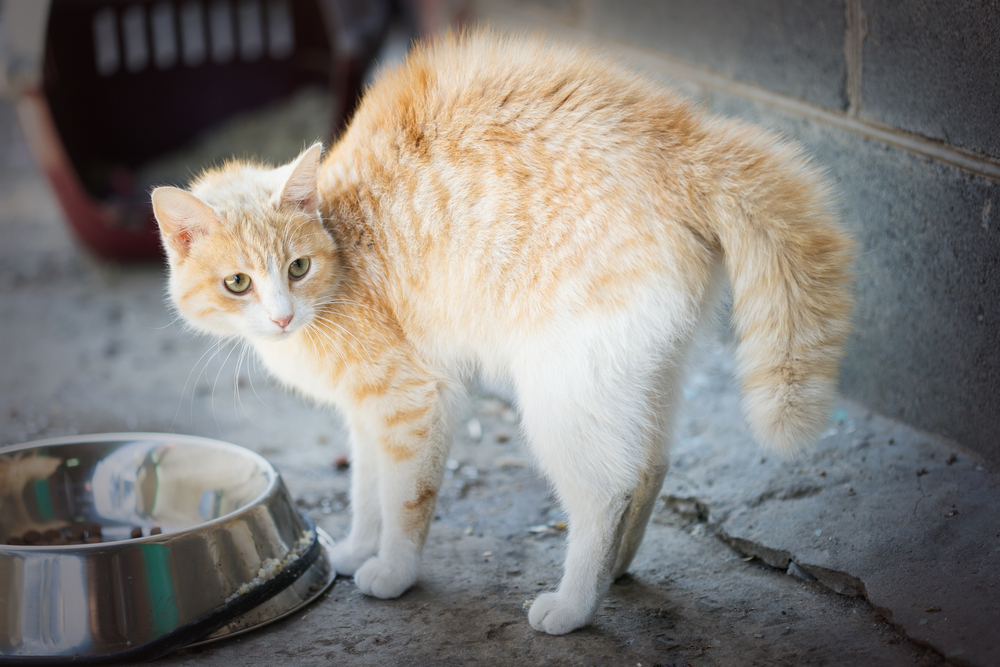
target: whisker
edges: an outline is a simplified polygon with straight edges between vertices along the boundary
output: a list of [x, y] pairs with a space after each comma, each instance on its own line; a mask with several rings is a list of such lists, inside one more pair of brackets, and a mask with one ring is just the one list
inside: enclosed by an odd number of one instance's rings
[[236, 360], [233, 379], [234, 389], [234, 408], [238, 422], [242, 427], [240, 413], [242, 412], [246, 413], [245, 409], [242, 403], [239, 390], [240, 381], [240, 370], [248, 342], [244, 340]]
[[338, 355], [342, 363], [346, 366], [350, 363], [343, 352], [330, 335], [317, 329], [311, 329], [307, 327], [302, 330], [309, 338], [312, 343], [318, 346], [318, 342], [316, 338], [312, 338], [314, 333], [318, 336], [321, 336], [331, 343], [332, 348]]
[[254, 394], [260, 403], [267, 409], [277, 414], [278, 411], [262, 399], [257, 391], [252, 378], [253, 372], [260, 372], [259, 364], [259, 360], [256, 354], [251, 350], [249, 354], [248, 369], [248, 380]]
[[[239, 372], [243, 362], [249, 354], [252, 358], [252, 347], [250, 341], [244, 340], [240, 354], [237, 360], [236, 373], [234, 384], [235, 400], [238, 406], [239, 411], [242, 411], [253, 425], [259, 429], [262, 427], [253, 419], [252, 415], [246, 408], [244, 404], [239, 390], [240, 386], [240, 377]], [[248, 362], [248, 380], [253, 388], [251, 375], [250, 362]], [[258, 400], [261, 397], [257, 396]]]
[[[317, 316], [313, 318], [313, 322], [319, 321], [324, 322], [339, 329], [352, 338], [358, 346], [351, 345], [357, 353], [359, 347], [367, 357], [370, 363], [374, 364], [374, 360], [369, 352], [358, 337], [347, 328], [336, 322], [331, 319], [321, 316]], [[319, 332], [325, 334], [331, 343], [336, 344], [332, 336], [323, 332]]]
[[221, 425], [219, 424], [215, 407], [215, 394], [218, 381], [225, 367], [236, 348], [232, 347], [226, 357], [223, 361], [213, 383], [210, 401], [214, 421], [221, 437], [222, 434]]
[[[381, 340], [381, 341], [391, 348], [394, 344], [382, 331], [380, 327], [365, 327], [365, 331], [368, 333], [375, 333]], [[344, 313], [338, 313], [343, 317], [359, 324], [367, 324], [363, 319]]]
[[[211, 353], [211, 355], [206, 362], [206, 366], [217, 353], [221, 350], [221, 346], [227, 342], [230, 338], [224, 338], [213, 342], [213, 343], [196, 361], [186, 379], [170, 426], [171, 432], [176, 424], [183, 398], [187, 390], [188, 383], [191, 381], [192, 375], [198, 369], [199, 365], [205, 357]], [[190, 414], [189, 418], [193, 423], [193, 399], [196, 390], [192, 387], [190, 407]]]

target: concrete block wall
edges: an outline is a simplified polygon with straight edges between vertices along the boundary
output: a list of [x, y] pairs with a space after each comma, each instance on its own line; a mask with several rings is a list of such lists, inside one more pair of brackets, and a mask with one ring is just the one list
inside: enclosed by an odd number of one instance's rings
[[832, 177], [842, 197], [842, 213], [859, 240], [856, 325], [841, 380], [841, 392], [879, 412], [948, 439], [996, 466], [1000, 461], [1000, 0], [916, 0], [904, 4], [878, 0], [460, 0], [464, 16], [506, 28], [540, 27], [557, 34], [607, 45], [641, 68], [667, 80], [717, 112], [763, 124], [803, 144]]

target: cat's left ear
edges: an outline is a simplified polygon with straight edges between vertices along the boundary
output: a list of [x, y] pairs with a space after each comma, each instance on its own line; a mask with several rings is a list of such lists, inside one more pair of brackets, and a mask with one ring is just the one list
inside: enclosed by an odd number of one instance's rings
[[280, 197], [280, 203], [283, 208], [297, 208], [310, 212], [315, 212], [319, 205], [318, 182], [318, 177], [322, 144], [316, 143], [301, 154], [291, 165], [291, 172], [282, 189]]

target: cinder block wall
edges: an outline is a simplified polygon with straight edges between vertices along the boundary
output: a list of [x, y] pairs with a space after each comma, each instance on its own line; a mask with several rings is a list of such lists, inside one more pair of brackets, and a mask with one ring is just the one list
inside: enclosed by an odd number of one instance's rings
[[531, 26], [611, 46], [639, 66], [672, 82], [713, 110], [766, 125], [800, 142], [831, 175], [843, 197], [843, 214], [859, 239], [856, 326], [842, 378], [842, 393], [875, 410], [951, 440], [995, 464], [1000, 464], [1000, 0], [914, 0], [905, 4], [881, 0], [487, 0], [458, 1], [454, 7], [466, 18], [515, 29]]

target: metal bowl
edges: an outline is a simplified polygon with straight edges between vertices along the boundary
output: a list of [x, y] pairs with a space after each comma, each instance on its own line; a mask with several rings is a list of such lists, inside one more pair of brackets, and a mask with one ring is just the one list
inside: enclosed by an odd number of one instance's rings
[[42, 441], [0, 449], [0, 662], [83, 660], [90, 662], [150, 659], [182, 646], [237, 634], [281, 617], [318, 596], [335, 578], [327, 553], [332, 541], [297, 511], [278, 473], [260, 456], [243, 448], [210, 439], [162, 434], [105, 434]]

